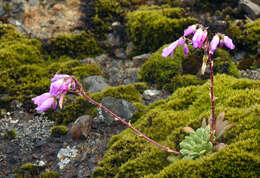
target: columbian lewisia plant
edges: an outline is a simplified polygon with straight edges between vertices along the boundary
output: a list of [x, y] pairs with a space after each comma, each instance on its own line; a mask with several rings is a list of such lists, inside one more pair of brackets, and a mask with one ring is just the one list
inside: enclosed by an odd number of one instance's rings
[[[213, 90], [214, 86], [213, 66], [211, 56], [219, 45], [220, 48], [224, 45], [231, 50], [235, 48], [234, 44], [230, 38], [224, 34], [218, 33], [214, 36], [211, 42], [208, 41], [208, 33], [207, 28], [199, 24], [195, 24], [190, 26], [184, 31], [184, 35], [167, 47], [163, 49], [162, 56], [164, 58], [170, 55], [173, 56], [174, 50], [179, 46], [183, 47], [185, 56], [189, 54], [188, 44], [192, 44], [193, 47], [204, 50], [203, 62], [201, 72], [204, 73], [207, 64], [209, 64], [211, 81], [210, 84], [211, 90], [210, 94], [211, 102], [211, 109], [212, 113], [207, 124], [205, 118], [202, 123], [202, 127], [196, 130], [196, 133], [191, 127], [184, 127], [183, 130], [191, 135], [187, 137], [180, 144], [181, 149], [180, 152], [171, 149], [156, 142], [143, 134], [130, 124], [101, 104], [91, 98], [87, 95], [79, 81], [75, 77], [64, 74], [56, 74], [51, 80], [50, 91], [34, 98], [32, 98], [33, 102], [37, 105], [37, 112], [43, 112], [51, 108], [56, 109], [57, 103], [59, 103], [59, 107], [62, 108], [64, 95], [66, 95], [68, 92], [80, 94], [93, 104], [101, 108], [132, 130], [137, 134], [153, 144], [166, 151], [177, 155], [181, 155], [185, 158], [195, 159], [209, 153], [213, 149], [219, 148], [223, 147], [224, 143], [218, 143], [214, 140], [222, 135], [224, 131], [231, 127], [231, 124], [228, 125], [224, 118], [224, 113], [219, 115], [217, 119], [215, 119], [215, 107], [214, 103], [215, 99]], [[191, 35], [193, 35], [192, 40], [187, 37]]]

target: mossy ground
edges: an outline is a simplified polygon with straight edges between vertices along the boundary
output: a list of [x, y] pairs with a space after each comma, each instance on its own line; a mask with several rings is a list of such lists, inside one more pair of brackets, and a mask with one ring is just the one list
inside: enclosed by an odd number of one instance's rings
[[[233, 77], [222, 74], [218, 74], [215, 79], [215, 96], [219, 98], [216, 101], [216, 113], [224, 112], [227, 120], [234, 126], [225, 133], [221, 141], [228, 144], [226, 148], [197, 160], [178, 160], [173, 163], [168, 162], [167, 157], [171, 154], [162, 150], [147, 142], [128, 129], [120, 134], [113, 137], [110, 141], [108, 150], [103, 159], [99, 164], [99, 168], [95, 170], [93, 177], [197, 177], [257, 177], [259, 174], [260, 159], [259, 155], [260, 115], [260, 82], [246, 79], [237, 79]], [[154, 104], [143, 113], [134, 125], [146, 135], [164, 145], [174, 149], [179, 150], [179, 144], [183, 139], [186, 134], [180, 130], [185, 126], [189, 126], [193, 128], [199, 128], [203, 118], [208, 118], [211, 112], [211, 108], [209, 94], [209, 83], [199, 86], [193, 86], [179, 89], [175, 92], [168, 99], [159, 101]]]
[[196, 18], [188, 17], [184, 17], [184, 9], [178, 8], [171, 8], [167, 6], [153, 6], [149, 7], [145, 6], [141, 6], [139, 9], [128, 13], [126, 17], [127, 19], [127, 26], [129, 34], [129, 39], [135, 43], [136, 47], [136, 53], [143, 53], [157, 50], [161, 46], [166, 43], [172, 42], [173, 41], [183, 34], [183, 30], [188, 26], [197, 22]]
[[[74, 57], [84, 55], [95, 55], [97, 51], [97, 45], [93, 38], [88, 37], [87, 33], [83, 33], [78, 35], [62, 36], [65, 38], [58, 37], [49, 43], [55, 46], [51, 51], [56, 54], [54, 57], [60, 57], [54, 60], [44, 51], [40, 41], [35, 39], [31, 39], [16, 32], [13, 26], [0, 23], [0, 81], [1, 79], [0, 88], [0, 107], [8, 107], [9, 100], [18, 99], [23, 102], [31, 100], [32, 97], [49, 91], [50, 79], [56, 74], [64, 74], [73, 75], [80, 80], [91, 75], [102, 75], [100, 68], [91, 64], [81, 64], [78, 60], [73, 60], [68, 56]], [[66, 47], [67, 53], [63, 51]], [[60, 45], [64, 43], [65, 46]]]

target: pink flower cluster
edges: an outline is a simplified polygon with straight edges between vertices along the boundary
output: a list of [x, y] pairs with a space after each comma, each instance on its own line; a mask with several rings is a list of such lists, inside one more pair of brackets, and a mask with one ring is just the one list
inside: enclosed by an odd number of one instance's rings
[[75, 83], [72, 78], [69, 75], [57, 74], [51, 79], [52, 82], [50, 86], [50, 91], [39, 96], [32, 98], [33, 101], [37, 106], [36, 110], [41, 113], [45, 111], [51, 107], [53, 107], [53, 109], [56, 109], [57, 104], [57, 100], [59, 100], [60, 106], [61, 107], [64, 95], [66, 94], [69, 89], [75, 89], [76, 87]]
[[[190, 26], [184, 31], [184, 35], [177, 40], [172, 43], [167, 47], [163, 49], [162, 56], [164, 58], [170, 55], [173, 56], [174, 50], [179, 46], [183, 46], [184, 50], [184, 54], [187, 55], [189, 51], [187, 44], [187, 42], [191, 42], [194, 48], [205, 48], [205, 42], [207, 38], [208, 33], [206, 28], [199, 24], [195, 24]], [[235, 47], [231, 39], [227, 36], [223, 34], [217, 33], [213, 38], [211, 42], [210, 43], [210, 53], [213, 54], [219, 44], [220, 48], [221, 46], [222, 48], [223, 44], [230, 49], [233, 50]], [[194, 34], [192, 38], [192, 40], [191, 40], [186, 37], [192, 34]]]

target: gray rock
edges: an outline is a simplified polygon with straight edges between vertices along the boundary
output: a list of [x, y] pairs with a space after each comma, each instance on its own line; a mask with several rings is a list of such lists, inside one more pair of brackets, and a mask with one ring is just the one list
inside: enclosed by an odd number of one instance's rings
[[2, 16], [6, 13], [2, 5], [0, 5], [0, 16]]
[[104, 78], [100, 76], [91, 76], [89, 77], [88, 77], [84, 79], [83, 80], [83, 85], [88, 91], [92, 93], [99, 92], [103, 91], [107, 86], [109, 86]]
[[72, 137], [72, 138], [77, 139], [78, 139], [82, 136], [85, 136], [83, 137], [87, 138], [91, 129], [92, 121], [93, 120], [91, 116], [87, 115], [82, 115], [84, 116], [81, 116], [74, 122], [70, 132]]
[[132, 59], [135, 65], [140, 66], [147, 60], [150, 58], [151, 54], [152, 53], [145, 53], [147, 54], [143, 54], [138, 56], [133, 57]]
[[160, 95], [161, 93], [161, 91], [159, 90], [145, 90], [144, 93], [144, 95], [151, 96], [151, 97]]
[[40, 1], [38, 0], [29, 0], [29, 4], [32, 6], [35, 6], [40, 4]]
[[133, 42], [128, 42], [130, 43], [127, 43], [126, 51], [126, 55], [129, 56], [133, 53], [135, 46]]
[[118, 47], [119, 47], [121, 43], [120, 42], [120, 37], [119, 36], [112, 33], [109, 33], [107, 36], [107, 38], [105, 42], [106, 43], [111, 47], [117, 46]]
[[260, 7], [259, 5], [255, 3], [250, 0], [240, 0], [239, 2], [239, 6], [245, 11], [247, 12], [250, 18], [255, 19], [260, 16]]
[[[136, 108], [133, 104], [122, 99], [117, 99], [113, 97], [106, 97], [102, 99], [101, 104], [103, 105], [123, 119], [128, 122], [132, 117], [134, 113], [137, 109]], [[98, 118], [99, 122], [102, 122], [106, 124], [106, 125], [110, 125], [118, 120], [112, 116], [108, 113], [102, 109], [99, 109]]]
[[123, 48], [117, 48], [113, 51], [115, 56], [120, 59], [126, 59], [129, 57], [127, 57], [125, 52]]

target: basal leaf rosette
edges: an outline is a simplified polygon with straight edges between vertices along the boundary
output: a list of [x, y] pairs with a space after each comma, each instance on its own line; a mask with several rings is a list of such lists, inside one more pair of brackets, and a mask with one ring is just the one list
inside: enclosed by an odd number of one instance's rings
[[181, 151], [180, 149], [180, 151], [184, 157], [185, 158], [194, 159], [199, 158], [211, 152], [213, 145], [210, 141], [210, 126], [208, 125], [204, 128], [200, 128], [195, 131], [190, 132], [190, 135], [185, 137], [185, 138], [180, 144]]

